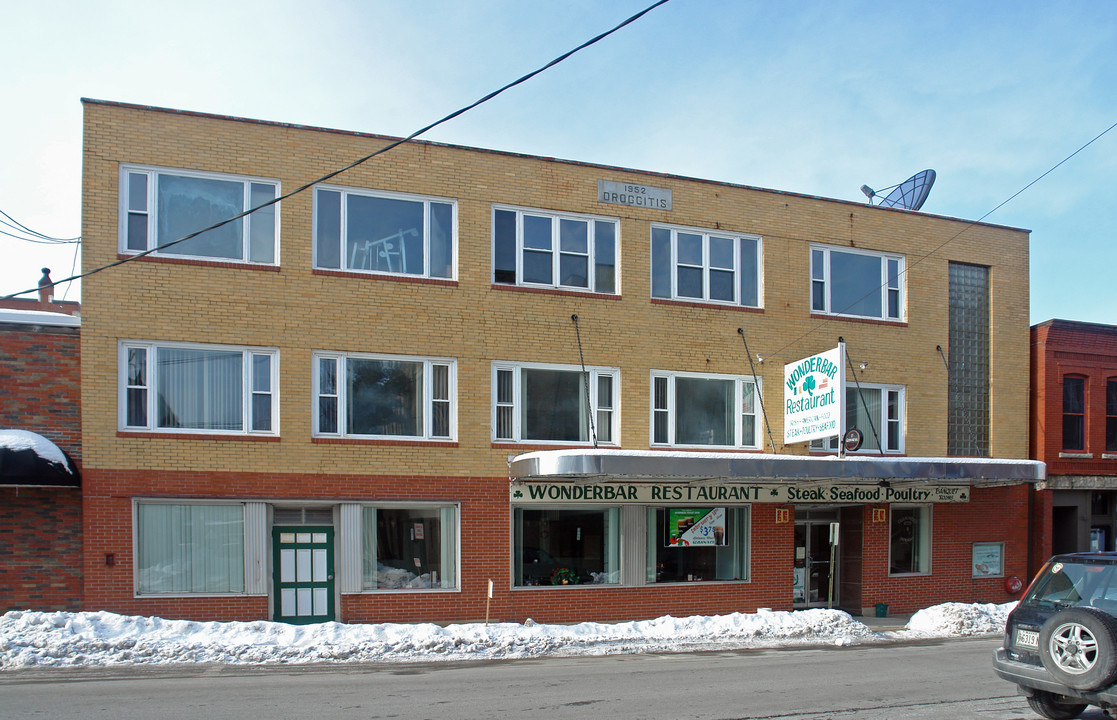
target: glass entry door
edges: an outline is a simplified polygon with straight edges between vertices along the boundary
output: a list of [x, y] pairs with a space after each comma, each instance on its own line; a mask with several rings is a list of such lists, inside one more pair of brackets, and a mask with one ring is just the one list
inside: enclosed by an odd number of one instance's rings
[[275, 526], [273, 530], [274, 620], [281, 622], [304, 624], [335, 620], [334, 600], [333, 528], [328, 526]]
[[833, 546], [833, 571], [831, 567], [832, 551], [830, 539], [831, 529], [831, 521], [808, 520], [795, 522], [795, 544], [793, 602], [796, 607], [827, 607], [832, 599], [834, 605], [838, 604], [838, 587], [836, 575], [839, 557], [837, 553], [839, 546]]

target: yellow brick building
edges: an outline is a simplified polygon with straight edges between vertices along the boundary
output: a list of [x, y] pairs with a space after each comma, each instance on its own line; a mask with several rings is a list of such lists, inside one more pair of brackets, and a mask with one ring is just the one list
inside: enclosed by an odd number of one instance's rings
[[[312, 621], [515, 619], [614, 619], [831, 603], [858, 612], [879, 602], [900, 610], [945, 599], [1003, 600], [1005, 577], [1026, 574], [1026, 498], [1043, 467], [1016, 460], [1027, 457], [1028, 232], [1005, 227], [678, 176], [425, 142], [407, 142], [327, 180], [321, 178], [395, 141], [381, 136], [86, 100], [83, 169], [83, 270], [118, 264], [84, 280], [82, 385], [87, 605], [92, 608], [205, 618]], [[836, 347], [843, 339], [850, 425], [861, 429], [865, 445], [849, 457], [885, 461], [846, 478], [832, 472], [836, 441], [784, 443], [784, 365]], [[832, 488], [838, 481], [878, 493], [856, 501], [818, 501], [786, 488]], [[611, 476], [581, 476], [562, 461], [644, 462]], [[890, 486], [933, 489], [942, 502], [889, 502]], [[798, 463], [764, 476], [755, 463], [774, 455]], [[823, 562], [831, 522], [842, 541], [834, 564]], [[179, 239], [277, 198], [279, 202], [186, 240]], [[707, 478], [710, 461], [746, 464]], [[991, 511], [1011, 521], [995, 531], [981, 520]], [[687, 502], [650, 492], [691, 487]], [[613, 489], [550, 496], [557, 486]], [[698, 502], [693, 487], [732, 489]], [[953, 458], [908, 471], [902, 460]], [[766, 499], [737, 488], [750, 483], [773, 493]]]

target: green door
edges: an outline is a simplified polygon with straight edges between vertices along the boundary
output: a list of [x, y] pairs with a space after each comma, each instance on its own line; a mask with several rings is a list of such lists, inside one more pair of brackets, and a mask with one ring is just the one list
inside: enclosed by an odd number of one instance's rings
[[273, 541], [274, 617], [275, 621], [302, 624], [330, 621], [335, 619], [334, 601], [333, 528], [329, 526], [273, 526]]

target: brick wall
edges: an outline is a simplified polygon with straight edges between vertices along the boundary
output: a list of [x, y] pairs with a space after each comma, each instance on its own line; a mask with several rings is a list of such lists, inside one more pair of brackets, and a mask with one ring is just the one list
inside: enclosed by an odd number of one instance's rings
[[70, 455], [79, 465], [82, 457], [80, 394], [80, 346], [78, 328], [0, 323], [0, 387], [4, 396], [0, 406], [0, 428], [31, 430], [51, 440]]

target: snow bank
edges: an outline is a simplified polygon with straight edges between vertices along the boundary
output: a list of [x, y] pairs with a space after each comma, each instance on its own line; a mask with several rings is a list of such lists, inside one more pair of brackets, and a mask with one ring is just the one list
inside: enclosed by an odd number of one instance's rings
[[0, 670], [39, 667], [95, 666], [186, 663], [291, 664], [330, 662], [418, 662], [599, 655], [717, 649], [765, 648], [811, 645], [843, 646], [911, 635], [919, 637], [981, 634], [1000, 631], [1010, 606], [949, 604], [918, 612], [908, 630], [881, 636], [843, 611], [818, 609], [790, 612], [774, 611], [680, 618], [665, 616], [652, 620], [621, 623], [582, 623], [571, 625], [548, 625], [533, 623], [458, 624], [445, 627], [432, 624], [344, 624], [334, 622], [300, 626], [264, 621], [219, 623], [176, 620], [98, 612], [84, 613], [13, 611], [0, 617]]

